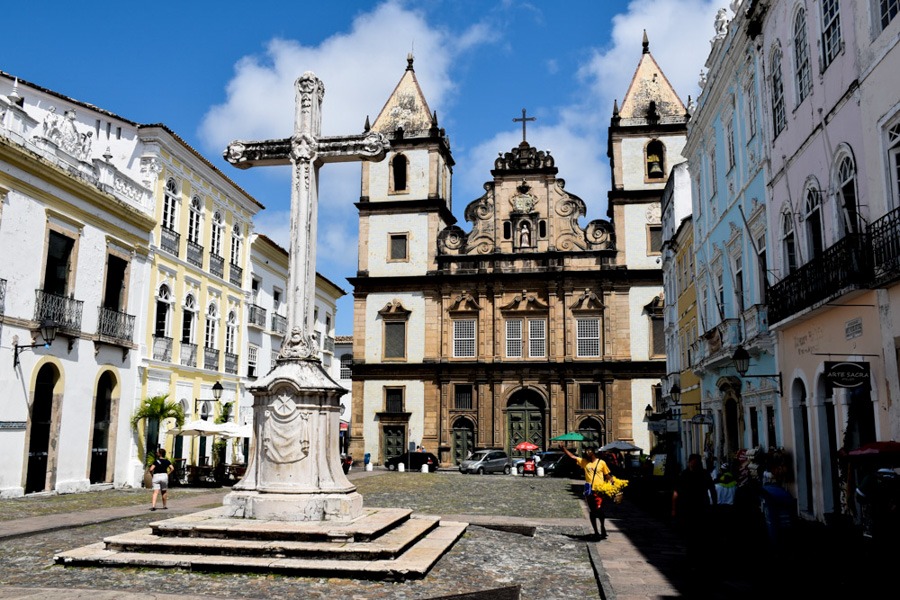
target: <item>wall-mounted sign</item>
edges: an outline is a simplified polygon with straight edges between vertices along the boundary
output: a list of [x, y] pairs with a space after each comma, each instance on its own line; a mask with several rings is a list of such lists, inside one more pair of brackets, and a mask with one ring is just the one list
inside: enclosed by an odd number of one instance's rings
[[841, 362], [833, 362], [827, 361], [824, 363], [825, 371], [824, 373], [826, 382], [831, 386], [845, 388], [857, 388], [861, 386], [868, 387], [870, 379], [870, 368], [868, 362], [853, 362], [849, 361]]
[[648, 430], [657, 433], [661, 433], [666, 431], [666, 421], [662, 420], [656, 421], [648, 421]]
[[863, 324], [861, 318], [855, 318], [845, 322], [845, 339], [849, 340], [855, 338], [862, 336], [863, 332]]
[[710, 425], [714, 424], [712, 415], [706, 414], [696, 414], [691, 419], [691, 423], [693, 424]]
[[0, 421], [0, 430], [22, 430], [26, 429], [27, 425], [27, 421]]

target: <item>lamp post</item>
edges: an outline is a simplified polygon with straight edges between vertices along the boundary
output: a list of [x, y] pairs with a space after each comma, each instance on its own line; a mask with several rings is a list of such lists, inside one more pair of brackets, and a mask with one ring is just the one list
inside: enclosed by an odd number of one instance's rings
[[18, 336], [13, 336], [13, 346], [14, 352], [13, 365], [14, 369], [20, 365], [19, 353], [26, 349], [40, 347], [50, 347], [55, 339], [58, 329], [57, 324], [53, 321], [46, 319], [40, 323], [40, 334], [45, 343], [39, 344], [22, 345], [18, 344]]
[[[222, 394], [224, 388], [220, 382], [216, 381], [212, 387], [213, 399], [195, 399], [195, 413], [198, 412], [197, 405], [201, 403], [218, 402], [220, 401]], [[207, 411], [207, 415], [202, 417], [205, 421], [208, 415]]]
[[743, 346], [739, 345], [736, 349], [732, 357], [734, 367], [738, 373], [743, 378], [765, 378], [777, 381], [779, 397], [783, 396], [783, 392], [782, 377], [781, 373], [769, 374], [761, 374], [749, 375], [746, 373], [749, 367], [751, 357], [749, 353]]

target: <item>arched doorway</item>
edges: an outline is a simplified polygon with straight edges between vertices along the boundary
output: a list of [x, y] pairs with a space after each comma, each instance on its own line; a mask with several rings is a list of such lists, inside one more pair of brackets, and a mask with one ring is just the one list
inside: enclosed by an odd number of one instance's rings
[[528, 440], [542, 449], [546, 449], [544, 441], [545, 434], [544, 417], [545, 402], [537, 391], [530, 389], [516, 391], [511, 397], [507, 407], [507, 434], [508, 446], [507, 450], [511, 456], [524, 456], [525, 453], [516, 452], [514, 448], [518, 443]]
[[112, 373], [108, 371], [102, 374], [98, 382], [94, 407], [93, 430], [91, 441], [91, 452], [89, 477], [91, 483], [104, 483], [112, 479], [108, 476], [112, 471], [111, 459], [112, 455], [111, 450], [110, 427], [112, 412], [112, 396], [117, 383]]
[[591, 417], [583, 419], [576, 430], [584, 436], [584, 441], [580, 442], [581, 448], [588, 447], [597, 447], [602, 446], [605, 442], [605, 431], [601, 422], [597, 418]]
[[460, 464], [469, 454], [475, 447], [475, 424], [469, 419], [464, 417], [460, 417], [453, 422], [451, 433], [452, 447], [452, 458], [453, 464]]
[[45, 364], [39, 371], [37, 376], [29, 423], [28, 440], [28, 457], [25, 487], [25, 493], [41, 492], [52, 487], [53, 473], [52, 465], [56, 462], [55, 450], [52, 456], [50, 447], [51, 431], [58, 428], [58, 419], [53, 418], [58, 408], [54, 406], [54, 391], [59, 378], [59, 372], [53, 364]]

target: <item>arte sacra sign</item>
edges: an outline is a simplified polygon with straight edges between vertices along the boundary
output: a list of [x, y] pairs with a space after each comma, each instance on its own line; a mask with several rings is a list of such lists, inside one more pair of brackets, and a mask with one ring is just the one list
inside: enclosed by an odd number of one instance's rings
[[824, 363], [825, 369], [825, 378], [828, 384], [834, 387], [849, 388], [858, 388], [863, 386], [868, 388], [870, 379], [870, 367], [868, 362], [853, 362], [849, 361], [841, 362], [831, 362], [827, 361]]

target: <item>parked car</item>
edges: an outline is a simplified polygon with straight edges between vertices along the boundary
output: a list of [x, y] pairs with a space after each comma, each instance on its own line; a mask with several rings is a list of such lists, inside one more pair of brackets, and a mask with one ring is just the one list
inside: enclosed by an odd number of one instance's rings
[[467, 459], [461, 462], [459, 468], [461, 473], [475, 473], [480, 474], [496, 472], [501, 472], [507, 474], [511, 473], [511, 462], [506, 452], [502, 450], [493, 449], [477, 450]]
[[[580, 479], [584, 477], [584, 472], [573, 459], [561, 452], [553, 452], [552, 456], [542, 457], [541, 465], [544, 469], [546, 476], [571, 478], [574, 479]], [[549, 462], [545, 464], [544, 459], [545, 457]]]
[[437, 457], [433, 454], [428, 452], [408, 452], [388, 459], [384, 464], [387, 469], [392, 471], [397, 470], [400, 463], [404, 463], [406, 471], [421, 471], [422, 465], [427, 464], [429, 473], [436, 471], [439, 461]]

